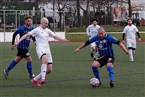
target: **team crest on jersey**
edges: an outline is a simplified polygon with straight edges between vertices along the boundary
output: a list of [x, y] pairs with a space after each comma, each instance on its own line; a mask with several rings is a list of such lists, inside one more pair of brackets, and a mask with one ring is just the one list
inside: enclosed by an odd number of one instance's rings
[[104, 38], [103, 43], [106, 43], [106, 40]]
[[100, 41], [100, 44], [104, 42], [102, 41]]
[[102, 48], [104, 46], [101, 44], [99, 44], [99, 48]]

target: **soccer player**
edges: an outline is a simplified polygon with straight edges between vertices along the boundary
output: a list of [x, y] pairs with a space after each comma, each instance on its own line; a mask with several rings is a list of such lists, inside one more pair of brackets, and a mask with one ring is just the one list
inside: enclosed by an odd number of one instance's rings
[[[40, 26], [36, 28], [30, 32], [24, 35], [19, 41], [15, 43], [15, 47], [16, 46], [22, 41], [28, 37], [32, 35], [33, 36], [35, 37], [36, 41], [36, 51], [38, 56], [42, 63], [41, 67], [41, 71], [40, 74], [39, 74], [34, 78], [30, 81], [35, 84], [36, 87], [39, 87], [46, 82], [45, 80], [46, 74], [48, 74], [52, 72], [52, 64], [53, 62], [51, 53], [50, 48], [48, 41], [49, 37], [52, 37], [57, 40], [62, 41], [68, 41], [65, 39], [63, 39], [55, 35], [51, 30], [47, 28], [48, 26], [49, 21], [48, 20], [47, 18], [42, 18], [40, 22]], [[40, 83], [37, 81], [40, 80]]]
[[125, 33], [126, 35], [127, 47], [129, 51], [129, 58], [130, 56], [129, 61], [134, 61], [134, 59], [133, 55], [135, 54], [136, 44], [136, 32], [138, 36], [138, 40], [141, 40], [141, 38], [138, 30], [136, 26], [132, 24], [132, 19], [130, 18], [127, 20], [128, 24], [125, 28], [124, 27], [122, 38], [123, 42], [126, 42], [124, 41], [125, 37]]
[[[21, 61], [21, 59], [25, 58], [27, 62], [27, 64], [26, 64], [30, 79], [31, 79], [35, 76], [34, 75], [32, 72], [32, 59], [30, 55], [28, 49], [29, 51], [29, 48], [30, 40], [33, 38], [29, 37], [28, 38], [24, 40], [21, 42], [20, 43], [17, 47], [17, 51], [18, 50], [16, 58], [12, 61], [11, 62], [8, 67], [4, 70], [4, 76], [6, 80], [8, 77], [8, 75], [11, 69], [13, 69], [16, 65], [17, 64]], [[33, 24], [32, 26], [33, 21], [32, 23], [32, 18], [31, 16], [27, 16], [24, 18], [25, 24], [19, 27], [13, 35], [12, 40], [12, 49], [14, 49], [15, 38], [19, 33], [20, 38], [26, 34], [33, 29], [34, 29]], [[34, 41], [34, 38], [33, 39]]]
[[128, 51], [122, 42], [121, 42], [109, 34], [106, 34], [105, 30], [103, 29], [105, 28], [99, 28], [98, 33], [99, 34], [95, 36], [84, 43], [73, 52], [78, 52], [83, 48], [92, 43], [95, 42], [99, 53], [99, 57], [95, 60], [93, 61], [92, 65], [92, 69], [94, 74], [96, 78], [100, 80], [100, 84], [101, 86], [101, 82], [98, 69], [100, 66], [100, 68], [104, 66], [105, 65], [106, 65], [109, 75], [110, 83], [110, 87], [114, 87], [114, 72], [113, 68], [114, 58], [114, 53], [113, 49], [112, 44], [118, 44], [123, 50], [127, 55], [128, 53]]
[[[90, 39], [96, 35], [98, 34], [98, 30], [100, 27], [101, 26], [97, 25], [98, 21], [95, 19], [93, 19], [92, 22], [92, 24], [87, 27], [86, 31], [89, 38]], [[97, 56], [97, 51], [95, 42], [94, 42], [90, 44], [91, 48], [91, 56], [94, 60]]]

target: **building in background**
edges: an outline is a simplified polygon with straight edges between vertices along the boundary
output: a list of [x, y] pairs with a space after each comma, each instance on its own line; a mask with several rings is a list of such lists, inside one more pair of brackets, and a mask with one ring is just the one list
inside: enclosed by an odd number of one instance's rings
[[131, 0], [132, 10], [133, 18], [137, 18], [140, 19], [138, 20], [145, 19], [145, 0]]

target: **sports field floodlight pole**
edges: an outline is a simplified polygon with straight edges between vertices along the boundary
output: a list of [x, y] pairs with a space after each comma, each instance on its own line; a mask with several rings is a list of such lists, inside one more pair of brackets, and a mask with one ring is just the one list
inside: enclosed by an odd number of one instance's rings
[[142, 15], [143, 15], [142, 10], [143, 12], [143, 6], [140, 7], [141, 13], [141, 20], [143, 18]]

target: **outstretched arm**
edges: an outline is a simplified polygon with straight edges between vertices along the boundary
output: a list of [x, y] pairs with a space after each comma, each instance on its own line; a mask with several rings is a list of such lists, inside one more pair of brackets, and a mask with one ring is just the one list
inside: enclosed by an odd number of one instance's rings
[[123, 33], [122, 37], [122, 41], [124, 44], [125, 40], [125, 33]]
[[57, 36], [54, 36], [54, 40], [55, 39], [59, 41], [66, 42], [69, 41], [67, 39], [63, 39]]
[[28, 33], [26, 34], [25, 35], [21, 37], [19, 41], [15, 42], [14, 47], [16, 47], [22, 40], [26, 39], [26, 38], [31, 36], [32, 35]]
[[90, 44], [90, 43], [91, 42], [87, 41], [85, 42], [81, 45], [79, 45], [81, 46], [74, 50], [76, 51], [73, 52], [77, 53], [78, 52], [83, 48]]
[[120, 42], [119, 45], [128, 56], [128, 51], [122, 42]]
[[15, 38], [17, 35], [17, 33], [14, 33], [12, 37], [12, 49], [14, 49]]
[[139, 32], [136, 32], [138, 37], [138, 40], [142, 40], [141, 39]]

